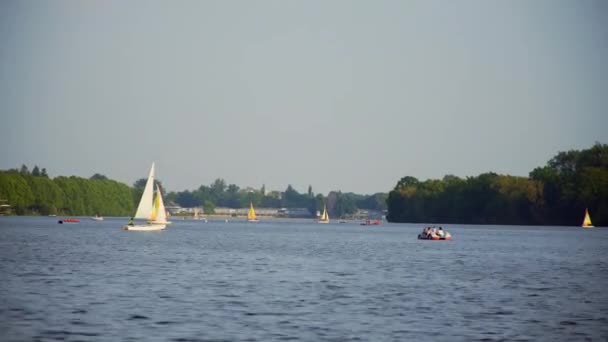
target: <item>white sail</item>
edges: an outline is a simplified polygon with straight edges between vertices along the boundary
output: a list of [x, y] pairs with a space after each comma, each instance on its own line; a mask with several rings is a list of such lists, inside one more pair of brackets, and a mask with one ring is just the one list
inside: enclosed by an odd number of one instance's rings
[[149, 219], [152, 213], [154, 204], [153, 199], [153, 194], [154, 172], [154, 162], [151, 167], [147, 181], [141, 198], [134, 218], [145, 219]]

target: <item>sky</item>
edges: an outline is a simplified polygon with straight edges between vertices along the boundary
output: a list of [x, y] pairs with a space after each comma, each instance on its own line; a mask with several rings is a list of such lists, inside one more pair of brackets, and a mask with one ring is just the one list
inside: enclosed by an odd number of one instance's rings
[[466, 178], [486, 172], [524, 176], [560, 151], [589, 148], [596, 142], [608, 143], [608, 1], [552, 1], [457, 1], [257, 0], [209, 1], [2, 1], [0, 10], [0, 169], [37, 166], [46, 168], [50, 176], [89, 176], [99, 173], [128, 184], [145, 177], [153, 160], [157, 176], [170, 191], [192, 190], [220, 178], [243, 187], [283, 190], [290, 184], [302, 193], [311, 185], [316, 194], [337, 190], [367, 194], [390, 191], [401, 177], [410, 175], [424, 180], [450, 174]]

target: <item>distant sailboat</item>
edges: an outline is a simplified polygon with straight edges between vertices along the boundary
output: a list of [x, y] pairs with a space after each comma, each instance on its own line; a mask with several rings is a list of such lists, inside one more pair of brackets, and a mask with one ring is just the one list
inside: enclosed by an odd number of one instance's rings
[[259, 220], [257, 218], [255, 211], [253, 207], [252, 202], [250, 202], [250, 207], [249, 211], [247, 215], [247, 221], [250, 222], [259, 222]]
[[585, 209], [585, 214], [584, 219], [582, 223], [582, 227], [585, 228], [592, 228], [594, 227], [591, 220], [588, 210], [589, 209]]
[[327, 211], [326, 205], [324, 205], [324, 208], [323, 213], [317, 222], [320, 223], [329, 223], [329, 217]]
[[[142, 231], [152, 231], [166, 229], [166, 223], [161, 223], [162, 221], [166, 221], [166, 215], [161, 193], [158, 189], [156, 199], [154, 199], [153, 186], [154, 188], [154, 162], [151, 167], [147, 181], [135, 215], [128, 224], [123, 226], [123, 229], [127, 230]], [[147, 224], [135, 224], [132, 219], [142, 219], [147, 220]]]

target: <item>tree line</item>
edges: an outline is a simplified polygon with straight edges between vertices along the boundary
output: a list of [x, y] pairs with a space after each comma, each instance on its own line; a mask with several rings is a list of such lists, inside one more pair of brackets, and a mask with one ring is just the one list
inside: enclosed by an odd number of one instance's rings
[[[137, 180], [132, 187], [110, 179], [103, 175], [96, 174], [87, 179], [74, 176], [67, 177], [61, 176], [51, 179], [44, 168], [34, 167], [31, 172], [25, 164], [20, 169], [0, 170], [0, 201], [8, 202], [16, 215], [79, 215], [130, 216], [139, 202], [146, 182], [145, 178]], [[300, 193], [290, 185], [283, 191], [266, 191], [264, 185], [260, 189], [242, 188], [234, 184], [228, 184], [222, 179], [216, 179], [210, 186], [201, 185], [197, 190], [166, 193], [161, 180], [155, 180], [163, 192], [167, 204], [174, 203], [185, 208], [203, 207], [205, 214], [213, 214], [216, 207], [242, 208], [248, 207], [250, 202], [256, 207], [279, 208], [307, 208], [312, 217], [326, 205], [332, 217], [341, 217], [355, 213], [359, 209], [368, 209], [381, 211], [386, 209], [386, 194], [362, 195], [332, 191], [326, 196], [313, 193], [311, 185], [306, 193]]]
[[547, 162], [545, 166], [536, 168], [530, 172], [529, 177], [520, 177], [491, 173], [484, 173], [474, 177], [461, 178], [447, 174], [442, 180], [432, 179], [420, 181], [414, 177], [408, 176], [401, 178], [387, 198], [388, 212], [387, 219], [392, 222], [499, 224], [538, 225], [581, 225], [585, 208], [588, 208], [595, 225], [608, 225], [608, 145], [597, 143], [589, 149], [560, 152]]
[[109, 179], [102, 175], [97, 174], [88, 179], [74, 176], [67, 177], [60, 176], [53, 179], [49, 178], [44, 167], [41, 171], [36, 165], [31, 172], [24, 164], [20, 170], [15, 169], [0, 171], [0, 199], [8, 202], [17, 215], [37, 214], [42, 215], [93, 215], [97, 214], [111, 216], [125, 216], [132, 215], [134, 210], [132, 191], [130, 187], [122, 183]]

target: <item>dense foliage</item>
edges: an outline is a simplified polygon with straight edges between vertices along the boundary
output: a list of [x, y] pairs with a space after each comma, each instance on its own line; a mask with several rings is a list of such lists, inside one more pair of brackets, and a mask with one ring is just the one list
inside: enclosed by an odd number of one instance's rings
[[97, 214], [111, 216], [123, 216], [132, 215], [134, 208], [131, 190], [127, 185], [108, 179], [104, 176], [96, 174], [91, 179], [87, 179], [73, 176], [69, 177], [57, 177], [51, 180], [44, 169], [40, 172], [36, 165], [31, 174], [25, 165], [19, 170], [0, 171], [0, 199], [5, 200], [10, 204], [17, 214], [37, 214], [46, 215], [50, 214], [67, 215], [92, 215]]
[[608, 145], [598, 143], [589, 149], [577, 151], [560, 152], [544, 166], [533, 170], [528, 178], [488, 173], [464, 179], [453, 176], [446, 176], [441, 180], [427, 180], [422, 182], [413, 177], [403, 177], [389, 194], [387, 201], [388, 207], [388, 220], [394, 222], [423, 222], [497, 224], [527, 224], [580, 225], [586, 207], [590, 212], [595, 225], [608, 225]]

